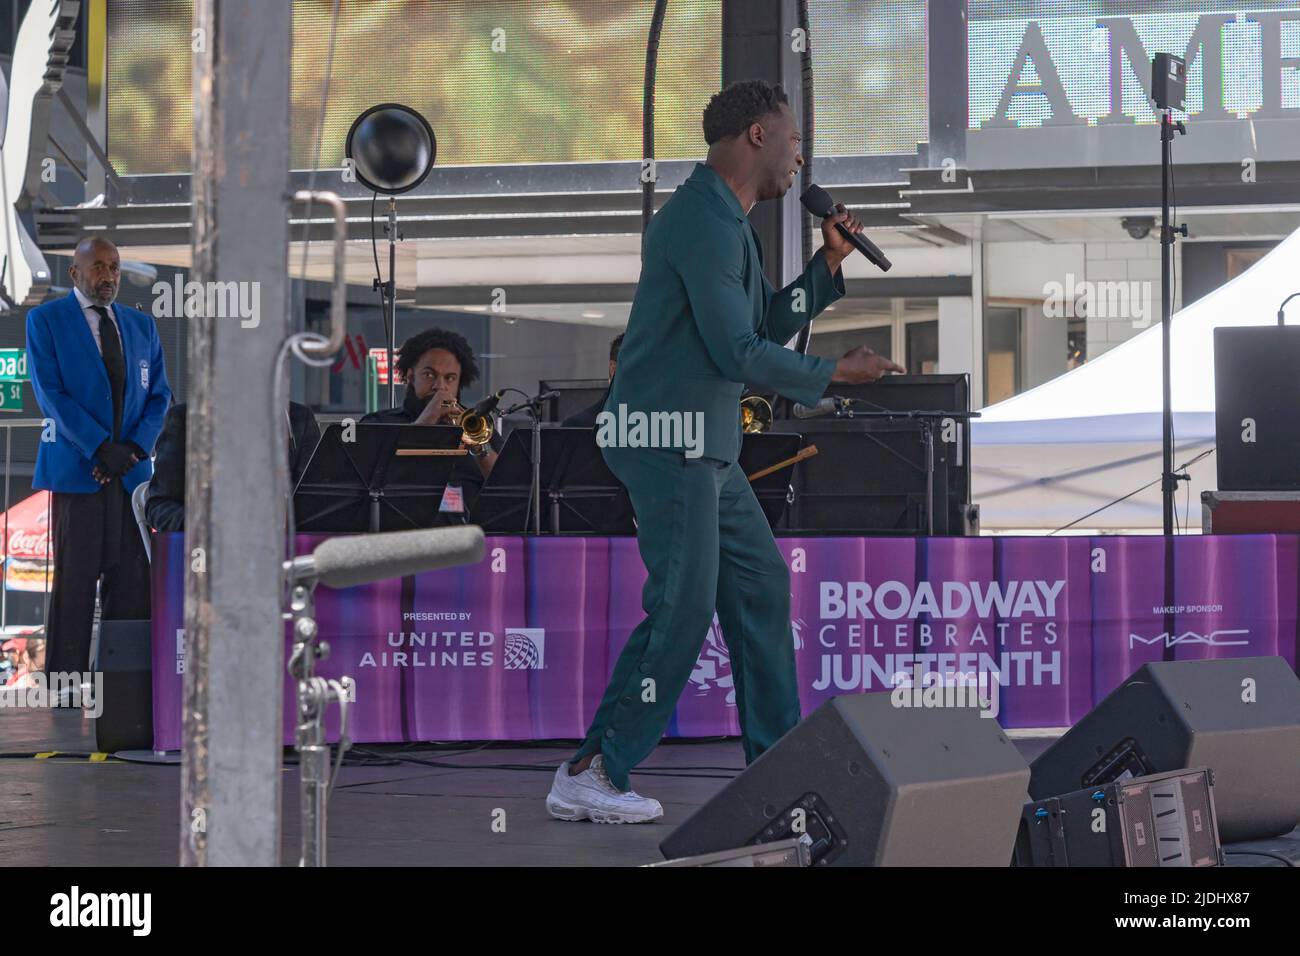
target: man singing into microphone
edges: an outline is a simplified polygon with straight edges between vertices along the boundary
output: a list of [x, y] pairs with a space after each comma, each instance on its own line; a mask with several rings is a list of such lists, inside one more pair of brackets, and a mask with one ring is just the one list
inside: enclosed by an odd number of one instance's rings
[[782, 88], [753, 80], [732, 84], [712, 98], [702, 117], [708, 155], [653, 219], [644, 238], [642, 270], [604, 417], [640, 413], [693, 418], [702, 430], [702, 442], [623, 448], [602, 441], [602, 455], [629, 492], [636, 516], [638, 547], [649, 576], [642, 594], [646, 618], [632, 631], [579, 751], [557, 770], [546, 806], [555, 818], [612, 823], [649, 822], [663, 815], [660, 803], [630, 790], [628, 773], [657, 746], [687, 681], [716, 609], [730, 653], [745, 758], [751, 763], [801, 719], [790, 618], [789, 572], [737, 457], [741, 440], [739, 403], [744, 383], [812, 405], [832, 382], [865, 383], [904, 369], [861, 346], [835, 361], [784, 349], [783, 344], [845, 291], [839, 265], [855, 248], [833, 227], [862, 228], [842, 207], [822, 224], [823, 245], [799, 278], [778, 292], [766, 281], [758, 238], [745, 216], [757, 201], [780, 198], [791, 187], [803, 162], [795, 119]]

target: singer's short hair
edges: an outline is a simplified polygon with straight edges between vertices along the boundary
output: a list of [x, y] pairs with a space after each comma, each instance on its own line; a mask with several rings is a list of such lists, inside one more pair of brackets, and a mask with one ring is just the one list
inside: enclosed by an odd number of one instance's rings
[[624, 339], [625, 333], [620, 333], [611, 341], [609, 359], [611, 361], [617, 361], [619, 352]]
[[413, 335], [402, 343], [395, 361], [399, 375], [405, 382], [423, 354], [432, 349], [439, 348], [450, 352], [458, 361], [461, 371], [459, 385], [463, 388], [473, 384], [479, 376], [479, 370], [471, 347], [466, 339], [456, 332], [435, 327]]
[[774, 85], [758, 79], [733, 82], [711, 98], [703, 113], [703, 131], [707, 145], [712, 145], [720, 140], [732, 138], [747, 130], [750, 125], [779, 110], [781, 104], [789, 105], [787, 96], [781, 85]]

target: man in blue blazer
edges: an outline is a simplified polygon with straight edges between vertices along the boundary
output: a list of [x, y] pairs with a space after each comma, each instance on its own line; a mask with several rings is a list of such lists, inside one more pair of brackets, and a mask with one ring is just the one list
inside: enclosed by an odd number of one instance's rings
[[148, 619], [151, 614], [148, 561], [130, 503], [131, 492], [152, 476], [151, 454], [171, 399], [159, 336], [152, 316], [114, 302], [120, 283], [120, 257], [113, 243], [99, 236], [80, 241], [69, 272], [75, 289], [67, 297], [35, 307], [27, 317], [27, 348], [33, 388], [46, 420], [32, 485], [52, 492], [53, 587], [47, 624], [47, 672], [87, 672], [97, 584], [100, 580], [103, 619]]

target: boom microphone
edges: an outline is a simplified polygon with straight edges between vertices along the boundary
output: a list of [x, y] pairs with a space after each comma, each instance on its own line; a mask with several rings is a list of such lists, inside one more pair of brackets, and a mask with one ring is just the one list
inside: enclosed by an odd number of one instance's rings
[[286, 569], [292, 580], [302, 583], [319, 583], [336, 589], [443, 568], [478, 563], [486, 553], [483, 532], [479, 526], [462, 526], [331, 538], [318, 545], [312, 554], [293, 558]]
[[483, 416], [495, 411], [506, 390], [502, 389], [481, 400], [472, 407], [471, 413], [476, 415]]
[[[889, 271], [893, 264], [876, 245], [863, 234], [852, 232], [841, 223], [837, 223], [836, 228], [843, 237], [847, 239], [870, 261], [883, 271]], [[837, 214], [834, 201], [825, 190], [815, 184], [809, 186], [801, 196], [801, 203], [810, 213], [823, 219], [831, 217]]]
[[795, 417], [801, 419], [815, 418], [837, 413], [844, 400], [837, 397], [828, 397], [820, 400], [814, 405], [808, 406], [796, 403], [792, 406], [792, 412]]

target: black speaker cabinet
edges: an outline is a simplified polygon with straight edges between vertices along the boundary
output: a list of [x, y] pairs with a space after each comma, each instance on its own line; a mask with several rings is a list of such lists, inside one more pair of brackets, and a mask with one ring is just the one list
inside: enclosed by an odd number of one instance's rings
[[124, 750], [151, 749], [153, 742], [152, 709], [152, 656], [151, 625], [149, 620], [101, 620], [95, 670], [103, 674], [102, 694], [95, 704], [102, 710], [95, 722], [96, 751], [108, 753]]
[[[928, 472], [921, 424], [915, 420], [845, 419], [778, 420], [772, 424], [772, 432], [801, 434], [804, 446], [815, 445], [819, 453], [796, 464], [790, 480], [793, 496], [783, 531], [857, 535], [917, 535], [926, 533], [927, 481]], [[973, 533], [967, 471], [960, 442], [944, 442], [938, 429], [934, 434], [933, 498], [935, 505], [934, 534], [939, 535], [965, 535]]]
[[1224, 843], [1280, 835], [1300, 824], [1300, 679], [1280, 656], [1216, 660], [1155, 662], [1144, 665], [1033, 762], [1029, 791], [1035, 801], [1128, 778], [1195, 767], [1207, 767], [1214, 772], [1216, 805], [1220, 837]]
[[1300, 491], [1300, 422], [1294, 412], [1300, 399], [1300, 381], [1294, 373], [1300, 360], [1300, 326], [1216, 328], [1214, 329], [1216, 457], [1219, 491]]
[[826, 702], [779, 741], [666, 838], [659, 847], [666, 858], [687, 857], [807, 835], [811, 838], [814, 865], [941, 866], [1006, 866], [1012, 855], [1029, 775], [1028, 766], [994, 719], [982, 718], [974, 707], [921, 708], [895, 707], [890, 692], [841, 696]]
[[1016, 846], [1015, 865], [1047, 867], [1206, 867], [1224, 864], [1216, 824], [1212, 770], [1199, 768], [1118, 781], [1025, 805]]

